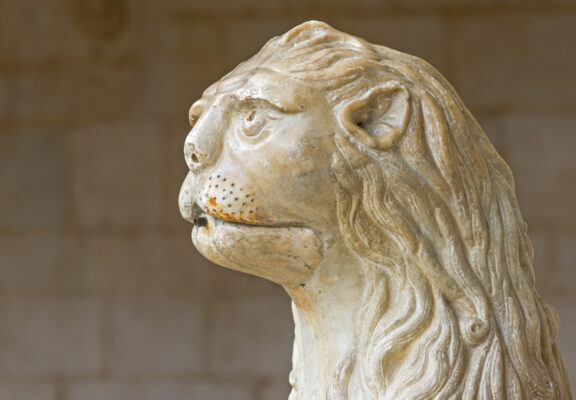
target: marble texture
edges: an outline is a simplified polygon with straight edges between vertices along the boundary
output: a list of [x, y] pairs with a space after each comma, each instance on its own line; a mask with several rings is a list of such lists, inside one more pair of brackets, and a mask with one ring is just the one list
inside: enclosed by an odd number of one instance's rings
[[566, 369], [554, 343], [559, 330], [556, 312], [537, 294], [534, 285], [532, 246], [515, 198], [513, 177], [510, 170], [448, 82], [425, 61], [338, 31], [325, 24], [312, 21], [298, 26], [278, 38], [273, 38], [254, 56], [207, 89], [189, 111], [192, 128], [183, 146], [189, 171], [178, 198], [182, 215], [194, 224], [192, 240], [202, 254], [218, 264], [268, 279], [283, 286], [292, 299], [296, 329], [290, 399], [572, 399]]

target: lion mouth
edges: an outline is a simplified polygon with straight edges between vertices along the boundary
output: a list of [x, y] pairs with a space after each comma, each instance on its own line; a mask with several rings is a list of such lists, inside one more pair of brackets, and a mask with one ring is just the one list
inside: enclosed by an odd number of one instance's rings
[[192, 220], [193, 226], [194, 224], [194, 229], [207, 228], [210, 226], [218, 226], [224, 224], [235, 225], [239, 227], [245, 228], [256, 227], [267, 228], [265, 227], [273, 228], [273, 226], [250, 224], [237, 221], [233, 221], [222, 219], [210, 214], [203, 212]]
[[277, 224], [273, 225], [266, 221], [258, 221], [258, 225], [252, 221], [242, 221], [225, 219], [214, 215], [191, 201], [185, 209], [185, 219], [194, 224], [191, 235], [194, 244], [201, 254], [217, 264], [239, 271], [263, 277], [285, 286], [293, 286], [305, 282], [323, 258], [323, 244], [318, 233], [308, 227], [295, 225]]
[[202, 255], [214, 262], [232, 269], [266, 278], [282, 285], [292, 286], [306, 281], [323, 258], [323, 245], [318, 234], [310, 228], [293, 226], [280, 226], [258, 225], [220, 219], [203, 211], [197, 211], [193, 218], [192, 241]]
[[196, 203], [193, 203], [188, 209], [185, 219], [193, 224], [196, 229], [208, 227], [212, 221], [212, 225], [221, 224], [227, 224], [236, 225], [249, 228], [252, 227], [268, 227], [272, 228], [287, 227], [290, 225], [275, 224], [271, 223], [270, 219], [256, 214], [250, 214], [250, 218], [243, 217], [241, 212], [237, 217], [234, 212], [230, 213], [223, 213], [213, 214], [209, 209], [205, 209]]

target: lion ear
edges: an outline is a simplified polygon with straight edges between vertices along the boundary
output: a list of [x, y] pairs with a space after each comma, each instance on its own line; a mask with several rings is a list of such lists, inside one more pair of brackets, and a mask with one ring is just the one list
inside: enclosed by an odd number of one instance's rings
[[366, 94], [350, 102], [343, 107], [340, 117], [345, 128], [364, 144], [370, 147], [381, 150], [391, 147], [398, 142], [406, 130], [411, 112], [409, 91], [402, 85], [396, 82], [387, 82], [386, 84], [370, 89]]

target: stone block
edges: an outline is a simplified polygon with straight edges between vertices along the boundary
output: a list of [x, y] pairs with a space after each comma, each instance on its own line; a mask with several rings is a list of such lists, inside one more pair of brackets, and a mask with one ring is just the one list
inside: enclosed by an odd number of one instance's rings
[[142, 108], [151, 115], [161, 115], [172, 121], [181, 121], [182, 125], [167, 134], [180, 135], [186, 135], [188, 127], [188, 111], [193, 102], [199, 98], [206, 87], [220, 78], [227, 70], [223, 61], [226, 47], [223, 38], [218, 29], [217, 25], [203, 22], [175, 21], [171, 19], [158, 19], [160, 34], [151, 35], [147, 42], [146, 52], [143, 59], [145, 64], [144, 72], [145, 76], [141, 83], [144, 92]]
[[62, 225], [66, 206], [66, 195], [67, 166], [65, 154], [65, 141], [61, 132], [53, 130], [39, 128], [37, 129], [8, 131], [0, 135], [0, 227], [15, 229], [42, 228], [56, 228]]
[[0, 382], [0, 399], [11, 400], [55, 400], [55, 390], [52, 384], [20, 383]]
[[49, 293], [60, 292], [60, 293], [77, 291], [78, 288], [87, 289], [86, 285], [82, 285], [78, 283], [86, 281], [84, 245], [81, 235], [56, 232], [44, 232], [28, 233], [6, 233], [0, 234], [0, 290], [13, 294], [24, 292]]
[[220, 17], [225, 16], [229, 16], [233, 17], [242, 14], [248, 13], [248, 15], [267, 13], [274, 12], [282, 9], [284, 4], [285, 0], [246, 0], [241, 2], [233, 0], [219, 0], [211, 2], [207, 2], [202, 0], [175, 0], [159, 2], [154, 0], [150, 0], [146, 2], [146, 6], [152, 16], [171, 16], [180, 19], [187, 19], [195, 21], [207, 15], [216, 15]]
[[576, 68], [576, 56], [572, 39], [576, 13], [525, 13], [516, 15], [502, 14], [462, 17], [455, 19], [450, 35], [452, 39], [451, 53], [454, 76], [452, 82], [466, 103], [472, 106], [472, 110], [480, 108], [517, 108], [528, 107], [539, 109], [557, 109], [563, 107], [574, 107], [576, 103], [576, 77], [573, 72]]
[[210, 339], [209, 348], [212, 371], [219, 376], [227, 376], [242, 377], [253, 376], [282, 380], [286, 379], [291, 368], [291, 354], [293, 339], [293, 325], [290, 307], [290, 301], [287, 295], [280, 293], [276, 296], [247, 296], [235, 300], [218, 302], [210, 312]]
[[146, 22], [139, 3], [132, 0], [107, 3], [99, 3], [99, 7], [87, 7], [83, 0], [46, 0], [41, 8], [33, 3], [14, 0], [4, 0], [0, 5], [0, 50], [6, 63], [15, 68], [22, 66], [37, 66], [41, 68], [61, 68], [69, 64], [77, 67], [78, 62], [86, 61], [97, 63], [114, 58], [120, 54], [127, 54], [139, 49], [138, 44], [143, 44], [142, 39], [145, 33]]
[[129, 235], [95, 234], [86, 236], [83, 272], [78, 276], [77, 287], [81, 289], [102, 291], [119, 295], [179, 295], [198, 298], [202, 295], [206, 295], [211, 272], [214, 266], [197, 252], [185, 231], [174, 234], [149, 234]]
[[108, 368], [114, 376], [162, 376], [194, 374], [202, 372], [204, 368], [202, 338], [203, 323], [201, 309], [198, 302], [190, 299], [172, 299], [158, 298], [134, 298], [118, 300], [114, 305], [111, 339], [111, 353], [108, 358], [110, 364]]
[[113, 382], [89, 382], [71, 384], [67, 392], [66, 400], [160, 400], [190, 400], [194, 399], [203, 400], [255, 400], [251, 393], [250, 389], [243, 385], [223, 383], [199, 383], [195, 384], [179, 383], [163, 383], [143, 382], [135, 383]]
[[64, 63], [47, 67], [19, 68], [6, 74], [8, 81], [7, 89], [10, 94], [9, 111], [12, 120], [29, 124], [33, 123], [39, 126], [48, 125], [78, 124], [83, 126], [105, 120], [115, 120], [132, 116], [143, 116], [139, 109], [142, 101], [144, 78], [138, 56], [127, 52], [116, 57], [73, 63]]
[[483, 11], [506, 10], [516, 10], [529, 9], [544, 6], [570, 4], [570, 0], [508, 0], [504, 1], [494, 0], [440, 0], [436, 1], [422, 0], [392, 0], [386, 3], [388, 7], [397, 10], [414, 13], [426, 11], [445, 11], [474, 13], [479, 13]]
[[58, 266], [61, 252], [67, 241], [61, 236], [57, 234], [39, 234], [16, 233], [0, 235], [0, 289], [7, 291], [15, 291], [31, 289], [48, 290], [55, 287], [58, 276]]
[[163, 190], [163, 185], [161, 180], [162, 126], [150, 120], [138, 122], [94, 125], [76, 132], [72, 139], [72, 146], [74, 170], [73, 195], [77, 221], [81, 226], [91, 228], [111, 227], [124, 229], [139, 226], [153, 226], [160, 223], [161, 194]]
[[1, 66], [0, 69], [0, 122], [6, 120], [10, 120], [10, 115], [8, 111], [9, 104], [11, 100], [8, 91], [8, 83], [6, 78], [2, 73]]
[[269, 400], [288, 399], [291, 389], [287, 376], [285, 379], [281, 381], [276, 380], [267, 382], [260, 387], [258, 391], [258, 400]]
[[0, 362], [2, 371], [13, 376], [66, 376], [97, 373], [101, 366], [101, 343], [102, 313], [101, 304], [95, 299], [67, 297], [18, 297], [12, 296], [5, 302], [5, 317], [3, 322], [4, 338], [4, 353]]
[[48, 0], [41, 7], [31, 2], [24, 2], [16, 0], [3, 0], [0, 4], [0, 51], [5, 58], [17, 63], [46, 62], [57, 62], [64, 58], [73, 58], [85, 56], [88, 50], [77, 30], [71, 17], [70, 1], [64, 0]]
[[505, 121], [505, 144], [507, 151], [507, 159], [515, 176], [519, 203], [524, 216], [531, 227], [536, 224], [541, 226], [570, 227], [576, 226], [576, 212], [574, 206], [576, 202], [576, 159], [572, 151], [576, 146], [576, 136], [573, 131], [576, 121], [574, 116], [559, 114], [542, 115], [532, 114], [522, 114], [508, 116]]
[[394, 1], [390, 1], [384, 2], [376, 0], [360, 0], [353, 2], [345, 0], [287, 0], [287, 5], [292, 12], [297, 12], [308, 16], [302, 17], [308, 19], [318, 19], [327, 22], [323, 17], [317, 15], [327, 11], [337, 11], [341, 14], [346, 12], [350, 13], [354, 13], [370, 11], [374, 12], [379, 11], [387, 11], [394, 7]]
[[[553, 260], [553, 264], [550, 273], [549, 279], [552, 293], [558, 297], [560, 296], [571, 299], [576, 304], [576, 293], [574, 289], [576, 286], [576, 230], [559, 232], [551, 239], [551, 248]], [[573, 328], [576, 329], [576, 323]]]

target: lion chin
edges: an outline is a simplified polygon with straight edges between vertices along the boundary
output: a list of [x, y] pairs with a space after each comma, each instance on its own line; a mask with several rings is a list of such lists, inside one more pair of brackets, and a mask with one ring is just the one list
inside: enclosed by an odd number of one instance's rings
[[192, 231], [192, 239], [194, 244], [203, 256], [217, 264], [242, 272], [260, 276], [284, 286], [293, 286], [302, 284], [308, 280], [316, 267], [322, 260], [322, 244], [316, 233], [310, 229], [302, 227], [280, 227], [251, 225], [218, 219], [208, 214], [204, 214], [197, 219], [204, 218], [205, 222], [195, 225]]

